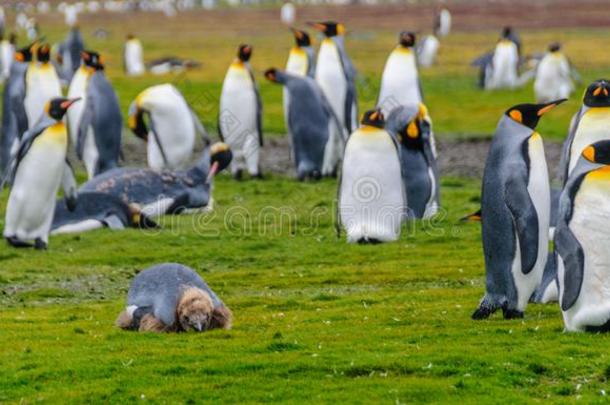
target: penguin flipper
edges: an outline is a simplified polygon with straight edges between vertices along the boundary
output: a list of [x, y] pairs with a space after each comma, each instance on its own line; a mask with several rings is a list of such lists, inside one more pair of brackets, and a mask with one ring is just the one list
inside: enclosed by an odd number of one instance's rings
[[206, 130], [201, 121], [197, 115], [192, 107], [187, 103], [195, 128], [196, 132], [200, 134], [201, 135], [204, 142], [204, 143], [209, 144], [211, 143], [208, 132]]
[[113, 230], [123, 230], [125, 227], [123, 223], [117, 215], [112, 214], [104, 218], [103, 223], [109, 228]]
[[537, 260], [538, 253], [539, 231], [538, 216], [534, 205], [528, 192], [526, 182], [518, 178], [514, 178], [508, 181], [505, 192], [505, 198], [506, 204], [511, 213], [517, 233], [521, 257], [521, 266], [523, 274], [528, 274], [532, 271]]
[[584, 276], [584, 253], [579, 242], [571, 231], [566, 225], [562, 225], [556, 230], [555, 237], [555, 248], [559, 256], [556, 260], [562, 260], [564, 264], [564, 274], [562, 283], [564, 288], [561, 303], [561, 308], [565, 311], [572, 307], [578, 298], [580, 294]]
[[251, 79], [256, 100], [256, 116], [257, 121], [256, 123], [257, 127], [257, 131], [260, 147], [264, 146], [262, 127], [262, 100], [260, 94], [260, 92], [253, 73], [251, 68], [249, 64], [245, 64], [247, 65], [247, 69]]
[[77, 203], [77, 183], [74, 175], [74, 171], [68, 159], [66, 157], [64, 169], [62, 176], [62, 182], [64, 194], [64, 198], [66, 202], [66, 205], [69, 211], [74, 211], [76, 207]]
[[36, 125], [29, 130], [24, 133], [21, 140], [17, 153], [13, 160], [12, 165], [12, 170], [10, 178], [11, 185], [12, 183], [13, 185], [15, 176], [21, 161], [26, 155], [30, 149], [34, 141], [48, 126], [52, 124], [53, 121], [49, 118], [47, 120], [44, 116]]
[[84, 147], [87, 133], [93, 121], [94, 117], [93, 103], [87, 102], [85, 108], [85, 110], [83, 111], [79, 125], [77, 137], [76, 150], [77, 157], [81, 160], [83, 159]]

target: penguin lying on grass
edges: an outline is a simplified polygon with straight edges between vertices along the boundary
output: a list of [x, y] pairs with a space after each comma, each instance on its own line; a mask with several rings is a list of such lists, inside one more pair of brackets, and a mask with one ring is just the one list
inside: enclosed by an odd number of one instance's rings
[[272, 82], [282, 84], [289, 97], [290, 101], [286, 106], [287, 127], [291, 138], [291, 144], [298, 180], [304, 180], [308, 178], [319, 179], [322, 175], [330, 176], [336, 173], [339, 161], [329, 152], [332, 147], [330, 143], [335, 137], [339, 137], [344, 143], [345, 136], [343, 132], [343, 127], [316, 81], [309, 77], [290, 74], [276, 69], [270, 69], [265, 72], [265, 77]]
[[197, 273], [188, 267], [174, 263], [166, 263], [151, 267], [139, 273], [133, 280], [129, 289], [126, 309], [119, 314], [115, 325], [123, 329], [145, 332], [186, 332], [191, 331], [202, 332], [214, 329], [231, 329], [232, 313]]
[[554, 239], [557, 256], [557, 277], [559, 284], [559, 297], [566, 330], [571, 331], [610, 332], [610, 252], [608, 248], [610, 241], [610, 140], [603, 140], [586, 147], [579, 158], [570, 174], [560, 198], [560, 212]]
[[211, 200], [212, 181], [214, 176], [229, 165], [232, 157], [231, 151], [227, 145], [221, 142], [205, 148], [197, 164], [189, 170], [173, 172], [168, 171], [158, 172], [149, 169], [137, 168], [116, 168], [95, 177], [80, 187], [80, 192], [94, 192], [110, 194], [123, 200], [125, 204], [135, 203], [143, 206], [142, 211], [145, 215], [154, 217], [166, 214], [176, 214], [193, 211], [197, 211], [207, 207]]
[[79, 233], [101, 228], [107, 227], [113, 230], [120, 230], [128, 227], [148, 229], [159, 227], [156, 223], [142, 212], [140, 206], [136, 204], [127, 204], [118, 197], [110, 194], [85, 192], [78, 195], [78, 203], [75, 209], [71, 210], [57, 200], [51, 228], [51, 234]]
[[541, 282], [548, 255], [550, 211], [550, 186], [542, 139], [535, 129], [541, 116], [565, 99], [546, 104], [523, 104], [512, 107], [501, 118], [495, 133], [486, 162], [483, 179], [481, 207], [482, 237], [486, 271], [486, 293], [472, 316], [473, 319], [485, 319], [501, 307], [505, 319], [521, 318], [531, 296]]
[[76, 184], [71, 167], [66, 159], [68, 143], [68, 134], [62, 119], [68, 109], [77, 99], [56, 98], [48, 102], [44, 108], [45, 113], [33, 127], [24, 134], [13, 164], [11, 187], [6, 212], [5, 228], [3, 234], [10, 245], [17, 247], [32, 247], [30, 241], [34, 240], [34, 246], [38, 249], [46, 249], [54, 212], [55, 200], [59, 185], [63, 182], [65, 196], [69, 209], [76, 207]]

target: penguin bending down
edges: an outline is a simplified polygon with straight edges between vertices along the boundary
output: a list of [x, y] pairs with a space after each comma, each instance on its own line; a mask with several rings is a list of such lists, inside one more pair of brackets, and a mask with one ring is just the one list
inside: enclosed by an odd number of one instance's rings
[[157, 228], [158, 226], [154, 221], [141, 212], [141, 208], [136, 204], [126, 204], [120, 198], [110, 194], [85, 192], [78, 195], [78, 203], [75, 210], [71, 211], [63, 204], [58, 201], [55, 207], [55, 211], [51, 228], [51, 235], [84, 232], [105, 227], [115, 230], [120, 230], [128, 227], [148, 229], [149, 228]]
[[404, 185], [406, 192], [408, 206], [407, 215], [411, 218], [428, 218], [436, 214], [440, 206], [439, 189], [439, 179], [437, 163], [431, 140], [431, 129], [429, 121], [426, 119], [428, 115], [426, 107], [422, 104], [416, 105], [402, 106], [394, 109], [387, 118], [385, 128], [395, 139], [399, 146], [401, 163]]
[[24, 103], [28, 129], [32, 128], [38, 121], [43, 114], [46, 103], [52, 99], [62, 97], [61, 82], [54, 66], [50, 60], [50, 48], [48, 44], [42, 44], [37, 50], [37, 62], [30, 62], [26, 74], [26, 89]]
[[17, 51], [15, 54], [15, 61], [12, 63], [9, 78], [5, 84], [3, 93], [2, 114], [2, 124], [1, 133], [2, 137], [0, 145], [0, 172], [4, 178], [10, 169], [9, 165], [18, 149], [19, 144], [21, 137], [27, 129], [27, 119], [23, 101], [25, 97], [25, 77], [29, 64], [32, 59], [32, 54], [31, 49], [33, 44]]
[[559, 285], [559, 297], [566, 330], [573, 331], [608, 332], [610, 328], [610, 262], [608, 246], [610, 239], [610, 140], [603, 140], [586, 147], [568, 178], [560, 199], [560, 213], [555, 235], [555, 247], [557, 254], [557, 273]]
[[534, 86], [537, 102], [542, 103], [561, 98], [568, 98], [574, 90], [574, 85], [572, 81], [572, 76], [576, 74], [569, 60], [561, 51], [561, 45], [558, 43], [554, 43], [549, 46], [549, 50], [538, 64], [535, 77]]
[[152, 332], [186, 332], [191, 331], [202, 332], [213, 329], [231, 329], [232, 313], [201, 277], [193, 270], [183, 265], [175, 263], [163, 263], [149, 268], [137, 274], [133, 280], [129, 289], [126, 309], [119, 314], [115, 325], [123, 329]]
[[139, 76], [145, 73], [145, 68], [143, 60], [143, 54], [142, 45], [138, 38], [131, 34], [130, 33], [124, 46], [123, 56], [124, 70], [127, 76]]
[[381, 81], [380, 90], [377, 106], [382, 109], [382, 111], [386, 116], [394, 109], [402, 105], [406, 105], [413, 104], [418, 105], [423, 102], [423, 96], [417, 68], [415, 49], [415, 45], [416, 37], [414, 33], [408, 32], [401, 32], [399, 38], [399, 43], [389, 56], [385, 66]]
[[[357, 97], [355, 81], [356, 71], [345, 49], [344, 41], [345, 25], [332, 21], [317, 23], [307, 23], [325, 35], [319, 50], [315, 73], [315, 78], [333, 109], [343, 124], [348, 134], [357, 129], [358, 112]], [[341, 155], [342, 151], [338, 149], [332, 152]], [[335, 144], [340, 144], [339, 140], [335, 140]]]
[[[136, 97], [129, 107], [128, 125], [135, 135], [147, 142], [147, 148], [148, 164], [151, 169], [158, 171], [184, 169], [189, 162], [192, 156], [197, 133], [207, 140], [207, 133], [200, 121], [180, 92], [172, 84], [162, 84], [147, 88]], [[149, 130], [146, 125], [145, 116], [148, 117]]]
[[505, 319], [522, 317], [528, 301], [541, 281], [548, 253], [550, 210], [550, 186], [542, 139], [535, 129], [540, 117], [565, 99], [546, 104], [523, 104], [512, 107], [501, 118], [492, 141], [484, 170], [481, 205], [482, 238], [486, 270], [486, 293], [473, 315], [472, 319], [485, 319], [501, 307]]
[[76, 71], [78, 70], [81, 63], [81, 52], [85, 50], [84, 42], [78, 27], [75, 26], [71, 28], [69, 33], [65, 40], [59, 45], [57, 58], [61, 66], [62, 73], [61, 75], [63, 79], [70, 83]]
[[62, 119], [67, 110], [77, 99], [55, 98], [47, 103], [44, 109], [45, 113], [33, 127], [24, 134], [17, 154], [12, 176], [11, 186], [6, 212], [5, 228], [3, 234], [10, 245], [17, 247], [26, 247], [33, 246], [28, 242], [33, 240], [36, 249], [45, 249], [48, 244], [48, 237], [54, 214], [55, 199], [59, 186], [63, 181], [65, 198], [69, 208], [73, 209], [76, 205], [76, 184], [71, 167], [66, 159], [68, 143], [68, 134]]
[[155, 217], [167, 214], [178, 214], [199, 211], [206, 208], [211, 202], [212, 181], [214, 176], [229, 165], [232, 157], [231, 151], [226, 144], [218, 143], [205, 148], [198, 163], [189, 170], [173, 172], [166, 171], [160, 172], [148, 169], [134, 168], [115, 168], [91, 179], [80, 188], [80, 192], [94, 192], [110, 194], [120, 198], [127, 204], [136, 203], [143, 207], [142, 212], [148, 216]]
[[374, 243], [394, 241], [400, 237], [401, 227], [407, 202], [402, 178], [399, 148], [392, 136], [384, 130], [384, 117], [380, 110], [372, 110], [364, 114], [361, 127], [349, 136], [345, 149], [342, 173], [338, 188], [338, 200], [337, 230], [340, 234], [340, 225], [346, 229], [348, 243]]
[[122, 118], [118, 98], [114, 90], [104, 74], [104, 66], [102, 58], [96, 51], [83, 51], [81, 56], [83, 63], [74, 75], [68, 91], [68, 98], [80, 97], [83, 101], [67, 112], [71, 140], [75, 146], [77, 155], [84, 163], [89, 179], [99, 174], [118, 166], [121, 145], [122, 127]]
[[275, 69], [270, 69], [265, 72], [266, 78], [273, 82], [282, 84], [291, 101], [288, 105], [285, 113], [298, 179], [303, 180], [307, 178], [319, 179], [322, 175], [329, 176], [336, 174], [339, 161], [337, 156], [331, 152], [334, 146], [330, 143], [337, 138], [345, 142], [343, 127], [316, 81], [310, 77], [291, 74]]
[[252, 177], [262, 177], [259, 162], [260, 149], [263, 145], [262, 122], [262, 105], [257, 85], [249, 62], [253, 48], [249, 45], [239, 45], [237, 58], [231, 64], [224, 79], [220, 101], [219, 122], [218, 126], [221, 139], [229, 145], [234, 154], [234, 158], [231, 164], [231, 172], [235, 178], [240, 179], [245, 168]]
[[562, 156], [559, 169], [564, 183], [565, 184], [571, 172], [574, 168], [583, 150], [588, 146], [601, 140], [610, 139], [610, 134], [607, 129], [610, 124], [610, 84], [607, 80], [601, 79], [590, 84], [585, 92], [583, 99], [583, 104], [579, 110], [572, 119], [568, 136], [563, 145]]

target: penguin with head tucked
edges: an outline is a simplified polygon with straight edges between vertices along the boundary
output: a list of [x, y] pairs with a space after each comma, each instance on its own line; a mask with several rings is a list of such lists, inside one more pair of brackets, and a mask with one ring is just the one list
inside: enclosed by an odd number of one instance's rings
[[338, 188], [338, 200], [337, 230], [339, 234], [341, 226], [345, 229], [348, 243], [374, 243], [394, 241], [399, 238], [407, 202], [402, 176], [399, 147], [394, 139], [384, 128], [385, 122], [383, 114], [378, 109], [366, 112], [362, 119], [360, 128], [351, 134], [346, 144], [341, 177]]
[[80, 188], [80, 192], [94, 192], [110, 194], [120, 198], [127, 204], [135, 203], [142, 206], [142, 213], [148, 216], [154, 217], [167, 214], [176, 214], [196, 212], [206, 209], [211, 209], [212, 203], [211, 193], [214, 176], [229, 165], [232, 157], [231, 151], [227, 144], [217, 143], [210, 146], [206, 145], [197, 164], [188, 170], [158, 172], [150, 169], [132, 168], [115, 168], [91, 179]]
[[6, 212], [5, 226], [3, 234], [11, 246], [20, 247], [31, 246], [30, 241], [34, 241], [34, 246], [39, 249], [46, 249], [48, 242], [48, 237], [53, 218], [56, 195], [61, 182], [63, 184], [66, 201], [70, 209], [76, 205], [76, 185], [71, 168], [66, 158], [68, 143], [68, 134], [62, 119], [68, 108], [78, 99], [54, 98], [46, 103], [43, 114], [35, 125], [23, 135], [13, 166], [11, 186]]
[[38, 46], [36, 51], [37, 61], [29, 63], [25, 78], [26, 84], [24, 103], [27, 120], [28, 129], [32, 128], [38, 121], [43, 114], [46, 103], [53, 98], [57, 98], [62, 96], [62, 92], [60, 80], [56, 70], [50, 59], [50, 46], [46, 43]]
[[561, 44], [555, 42], [550, 45], [548, 51], [540, 61], [537, 66], [535, 75], [534, 88], [537, 102], [541, 103], [550, 101], [555, 99], [568, 98], [574, 90], [574, 85], [572, 77], [579, 80], [580, 78], [565, 54], [561, 52]]
[[57, 51], [57, 58], [61, 66], [62, 74], [63, 79], [70, 83], [75, 73], [81, 64], [81, 54], [85, 49], [85, 47], [83, 39], [79, 29], [77, 26], [72, 26], [65, 40], [59, 44]]
[[559, 168], [564, 184], [571, 172], [574, 168], [583, 150], [589, 145], [601, 140], [610, 139], [610, 134], [607, 129], [610, 124], [610, 82], [604, 79], [600, 79], [589, 85], [584, 94], [582, 106], [572, 119], [568, 136], [563, 145], [562, 156]]
[[483, 178], [481, 206], [482, 237], [486, 271], [486, 293], [473, 315], [473, 319], [485, 319], [501, 307], [505, 319], [522, 317], [528, 301], [541, 281], [548, 254], [550, 211], [550, 185], [542, 138], [535, 130], [541, 116], [565, 99], [545, 104], [520, 104], [509, 109], [501, 118], [492, 141], [485, 166]]
[[25, 97], [25, 77], [29, 64], [32, 59], [32, 52], [33, 44], [17, 50], [15, 54], [15, 59], [11, 66], [10, 74], [3, 91], [1, 140], [0, 147], [0, 167], [2, 175], [5, 176], [10, 162], [17, 151], [21, 137], [27, 129], [27, 118], [23, 101]]
[[103, 59], [96, 51], [82, 51], [82, 57], [83, 63], [74, 76], [68, 92], [70, 98], [78, 97], [82, 98], [82, 102], [69, 110], [67, 114], [71, 139], [76, 148], [77, 156], [84, 162], [89, 179], [90, 178], [118, 166], [121, 145], [122, 127], [122, 117], [117, 95], [105, 75]]
[[131, 104], [129, 110], [128, 126], [136, 136], [147, 142], [148, 165], [152, 169], [157, 171], [185, 169], [192, 156], [197, 133], [207, 141], [207, 133], [199, 119], [180, 92], [172, 84], [162, 84], [150, 87], [141, 92]]
[[262, 122], [262, 104], [258, 88], [249, 61], [252, 54], [252, 45], [239, 45], [237, 58], [231, 64], [224, 79], [221, 93], [219, 119], [218, 127], [220, 136], [232, 149], [234, 156], [231, 166], [231, 172], [235, 178], [241, 178], [245, 168], [252, 177], [262, 177], [259, 161], [260, 155], [260, 149], [263, 145]]
[[560, 198], [560, 211], [554, 239], [557, 258], [557, 277], [559, 285], [559, 299], [566, 329], [572, 331], [606, 332], [610, 331], [610, 254], [608, 247], [610, 240], [610, 140], [602, 140], [586, 147], [582, 152], [568, 178]]
[[139, 39], [133, 35], [129, 34], [124, 45], [123, 56], [124, 72], [129, 76], [139, 76], [145, 73], [145, 68], [143, 60], [143, 52], [142, 45]]
[[385, 66], [381, 81], [380, 90], [377, 106], [382, 109], [382, 112], [387, 115], [395, 108], [404, 105], [414, 104], [417, 105], [423, 102], [423, 96], [419, 79], [417, 66], [415, 49], [416, 37], [414, 33], [410, 32], [401, 32], [399, 36], [399, 43], [389, 56]]
[[331, 176], [336, 172], [339, 161], [329, 152], [331, 139], [338, 133], [342, 140], [343, 127], [316, 81], [310, 77], [291, 74], [277, 69], [270, 69], [265, 72], [265, 77], [269, 80], [283, 85], [291, 101], [288, 105], [285, 112], [298, 179], [303, 180], [309, 178], [318, 179], [322, 176]]
[[[350, 133], [357, 129], [358, 109], [356, 87], [355, 83], [356, 71], [346, 51], [344, 42], [345, 28], [343, 24], [332, 21], [308, 24], [323, 33], [325, 37], [320, 46], [316, 63], [315, 78], [333, 109], [336, 116], [342, 121], [346, 133]], [[328, 151], [339, 159], [342, 154], [342, 139], [336, 135], [331, 141], [332, 148]]]
[[393, 110], [387, 118], [386, 123], [386, 129], [396, 140], [399, 146], [403, 177], [407, 197], [408, 209], [407, 215], [411, 218], [428, 218], [437, 213], [440, 204], [438, 167], [431, 140], [431, 125], [427, 119], [428, 115], [426, 107], [422, 104], [416, 105], [401, 106]]

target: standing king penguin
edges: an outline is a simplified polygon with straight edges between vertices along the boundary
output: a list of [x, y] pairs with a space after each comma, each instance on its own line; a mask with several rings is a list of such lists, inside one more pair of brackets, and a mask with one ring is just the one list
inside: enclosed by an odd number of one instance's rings
[[381, 81], [380, 90], [377, 106], [382, 109], [382, 111], [386, 116], [395, 108], [402, 105], [412, 104], [417, 105], [423, 102], [423, 96], [417, 68], [415, 49], [414, 47], [416, 39], [415, 34], [410, 32], [401, 32], [399, 36], [399, 43], [389, 56], [385, 66]]
[[12, 33], [8, 39], [4, 38], [3, 34], [0, 33], [0, 83], [2, 83], [9, 78], [12, 64], [14, 60], [15, 54], [16, 35]]
[[77, 26], [73, 26], [64, 41], [59, 45], [57, 58], [61, 65], [62, 75], [61, 75], [66, 82], [70, 83], [76, 71], [78, 70], [81, 63], [81, 52], [85, 50], [84, 42], [79, 29]]
[[55, 68], [50, 59], [50, 48], [48, 44], [41, 44], [36, 51], [37, 57], [37, 62], [30, 62], [26, 74], [26, 89], [24, 103], [27, 120], [28, 129], [32, 128], [38, 121], [43, 114], [47, 102], [52, 99], [57, 98], [62, 96], [62, 92], [60, 80]]
[[143, 60], [143, 51], [141, 41], [133, 35], [129, 34], [124, 46], [123, 55], [124, 70], [127, 76], [139, 76], [145, 73], [145, 68]]
[[594, 82], [586, 89], [583, 99], [583, 104], [579, 110], [572, 119], [568, 136], [564, 142], [560, 167], [560, 173], [564, 182], [568, 179], [570, 173], [574, 168], [583, 150], [588, 146], [601, 140], [610, 139], [610, 134], [607, 129], [610, 125], [610, 83], [606, 80], [602, 79]]
[[557, 277], [559, 284], [559, 297], [566, 330], [571, 331], [610, 332], [610, 252], [608, 248], [610, 241], [610, 140], [603, 140], [586, 147], [569, 176], [560, 198], [560, 212], [555, 234], [555, 247], [557, 255]]
[[34, 241], [34, 246], [38, 249], [45, 249], [48, 244], [48, 237], [53, 218], [56, 196], [60, 183], [63, 183], [66, 202], [70, 208], [76, 206], [76, 184], [72, 170], [66, 158], [68, 143], [68, 134], [62, 119], [66, 111], [77, 99], [54, 98], [46, 103], [43, 109], [44, 113], [36, 124], [24, 134], [16, 158], [12, 175], [11, 188], [6, 211], [5, 227], [3, 234], [10, 245], [17, 247], [31, 247], [30, 241]]
[[298, 178], [300, 181], [308, 178], [319, 179], [322, 175], [330, 176], [336, 173], [339, 161], [336, 155], [330, 154], [331, 140], [338, 136], [343, 139], [343, 127], [316, 81], [310, 77], [292, 74], [275, 69], [270, 69], [265, 72], [265, 77], [269, 80], [283, 85], [284, 89], [291, 101], [286, 108], [285, 112], [288, 131]]
[[346, 145], [341, 179], [338, 188], [338, 216], [337, 231], [340, 232], [340, 225], [346, 229], [348, 243], [376, 243], [394, 241], [400, 237], [400, 232], [407, 202], [401, 172], [401, 165], [398, 146], [393, 138], [384, 128], [385, 123], [383, 115], [380, 110], [373, 110], [365, 113], [361, 122], [361, 127], [351, 134]]
[[69, 110], [67, 114], [71, 141], [76, 148], [77, 155], [84, 163], [89, 179], [103, 172], [118, 166], [121, 145], [122, 125], [122, 118], [118, 98], [114, 90], [104, 74], [104, 66], [102, 58], [97, 52], [89, 51], [83, 51], [81, 56], [83, 63], [74, 75], [68, 91], [68, 98], [80, 97], [82, 101]]
[[522, 317], [528, 301], [541, 281], [548, 254], [550, 211], [550, 185], [542, 138], [534, 129], [542, 115], [564, 100], [559, 100], [548, 104], [523, 104], [512, 107], [501, 118], [491, 144], [483, 175], [481, 210], [482, 236], [486, 270], [486, 293], [473, 315], [472, 319], [485, 319], [501, 307], [505, 319]]
[[315, 56], [314, 51], [311, 45], [311, 40], [309, 34], [304, 31], [292, 28], [295, 41], [295, 46], [291, 48], [286, 65], [286, 72], [291, 74], [303, 76], [314, 77], [315, 73]]
[[548, 51], [537, 66], [534, 84], [534, 89], [538, 103], [548, 102], [557, 99], [568, 98], [574, 90], [574, 85], [572, 81], [572, 76], [578, 77], [569, 60], [561, 51], [561, 45], [558, 43], [554, 43], [549, 46]]
[[235, 178], [241, 178], [245, 168], [252, 177], [262, 177], [259, 163], [260, 149], [263, 145], [262, 122], [262, 104], [256, 81], [249, 63], [252, 53], [252, 47], [248, 45], [239, 45], [237, 58], [231, 64], [224, 79], [220, 101], [220, 108], [218, 129], [221, 137], [231, 148], [233, 153], [233, 160], [231, 164], [231, 172]]
[[[315, 73], [315, 77], [336, 114], [343, 123], [347, 132], [350, 133], [356, 129], [358, 116], [357, 96], [355, 83], [356, 71], [345, 49], [344, 39], [345, 29], [344, 25], [333, 21], [308, 24], [323, 33], [325, 37], [320, 46]], [[335, 143], [339, 146], [341, 140], [337, 139]], [[340, 155], [342, 151], [338, 149], [336, 153]]]
[[408, 207], [407, 217], [412, 218], [428, 218], [437, 213], [440, 204], [439, 189], [439, 178], [437, 162], [433, 149], [431, 134], [431, 125], [428, 119], [427, 108], [421, 103], [419, 106], [411, 105], [398, 107], [391, 112], [386, 121], [386, 129], [395, 139], [399, 146], [403, 179], [405, 185]]
[[[207, 134], [202, 124], [181, 93], [172, 84], [162, 84], [147, 88], [137, 96], [130, 106], [128, 122], [130, 128], [136, 136], [147, 142], [148, 166], [155, 171], [184, 169], [192, 157], [197, 132], [206, 139]], [[146, 126], [145, 116], [147, 116], [150, 129]]]

